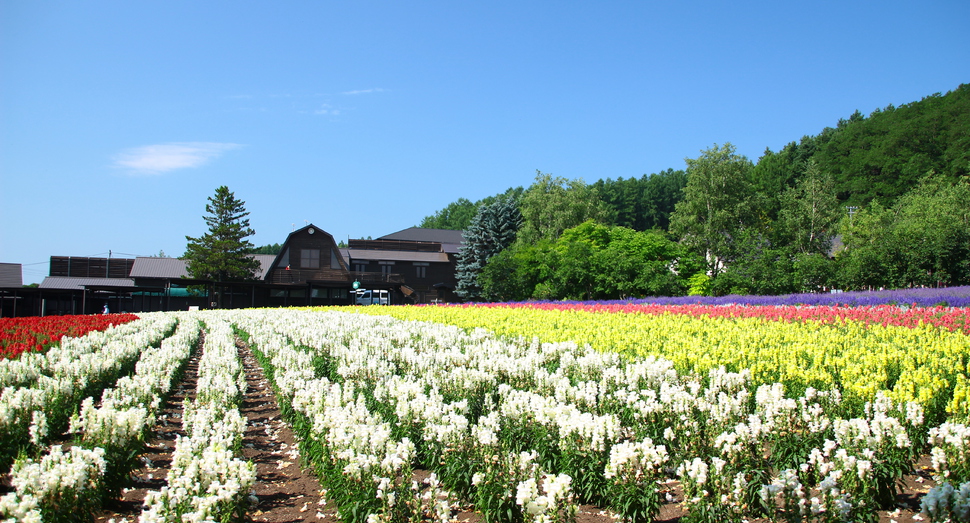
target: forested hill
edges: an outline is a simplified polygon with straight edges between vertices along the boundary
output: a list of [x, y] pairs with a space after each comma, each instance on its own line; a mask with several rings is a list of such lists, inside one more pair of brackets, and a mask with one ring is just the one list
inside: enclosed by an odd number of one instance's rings
[[804, 136], [799, 143], [792, 142], [777, 153], [767, 151], [752, 171], [753, 181], [769, 194], [793, 185], [805, 168], [808, 159], [814, 159], [821, 171], [833, 175], [838, 199], [846, 205], [863, 206], [877, 198], [882, 205], [891, 205], [899, 197], [913, 189], [924, 175], [931, 170], [951, 180], [970, 174], [970, 84], [963, 84], [945, 95], [935, 94], [899, 107], [889, 106], [874, 111], [867, 117], [857, 111], [847, 119], [840, 120], [835, 128], [827, 128], [815, 136]]
[[[905, 105], [875, 110], [866, 117], [859, 111], [814, 135], [807, 135], [776, 152], [767, 150], [748, 174], [753, 189], [764, 197], [762, 204], [767, 215], [774, 219], [778, 211], [777, 196], [789, 188], [794, 188], [805, 173], [809, 160], [813, 160], [821, 172], [833, 176], [837, 200], [847, 206], [864, 206], [875, 200], [889, 207], [901, 196], [915, 188], [922, 177], [931, 170], [951, 180], [970, 174], [970, 84], [964, 84], [945, 94], [935, 94]], [[662, 172], [637, 178], [599, 180], [591, 185], [611, 210], [612, 224], [639, 230], [655, 228], [667, 229], [676, 202], [682, 199], [687, 176], [683, 170], [668, 169]], [[462, 198], [422, 220], [421, 227], [463, 230], [481, 205], [491, 203], [501, 196], [519, 197], [524, 191], [520, 186], [475, 202]]]

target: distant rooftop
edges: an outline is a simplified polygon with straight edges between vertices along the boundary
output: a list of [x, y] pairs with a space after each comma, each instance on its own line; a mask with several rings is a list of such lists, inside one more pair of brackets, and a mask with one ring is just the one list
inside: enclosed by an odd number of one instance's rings
[[136, 258], [130, 273], [131, 278], [166, 278], [173, 279], [177, 278], [188, 277], [185, 261], [178, 258], [144, 257]]
[[379, 240], [396, 240], [419, 241], [436, 242], [444, 244], [460, 244], [463, 240], [461, 231], [445, 229], [437, 229], [412, 227], [377, 238]]
[[78, 290], [82, 290], [87, 287], [129, 287], [134, 288], [134, 281], [129, 278], [108, 278], [86, 277], [54, 276], [47, 276], [39, 285], [39, 289]]
[[447, 254], [442, 252], [424, 252], [389, 250], [363, 249], [356, 249], [352, 248], [348, 250], [350, 260], [387, 261], [435, 262], [449, 262]]
[[22, 277], [22, 264], [16, 263], [0, 263], [0, 288], [17, 288], [23, 286]]
[[[142, 257], [135, 258], [129, 277], [136, 278], [158, 278], [179, 279], [185, 277], [189, 277], [184, 260], [177, 258]], [[259, 262], [261, 268], [256, 278], [264, 279], [270, 267], [275, 259], [276, 255], [256, 254], [251, 256]]]

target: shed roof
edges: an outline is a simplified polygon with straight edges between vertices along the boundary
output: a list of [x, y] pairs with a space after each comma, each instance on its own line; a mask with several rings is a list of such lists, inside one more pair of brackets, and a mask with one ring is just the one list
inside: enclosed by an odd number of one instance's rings
[[188, 277], [185, 260], [175, 258], [146, 257], [137, 257], [132, 267], [130, 274], [131, 278], [169, 278], [174, 279], [179, 278]]
[[18, 263], [0, 263], [0, 288], [18, 288], [23, 286], [22, 275], [22, 265]]
[[39, 285], [39, 289], [74, 290], [82, 290], [87, 287], [135, 287], [133, 279], [127, 278], [103, 278], [81, 277], [53, 276], [47, 276]]
[[351, 261], [357, 260], [380, 261], [400, 261], [423, 262], [449, 262], [447, 254], [443, 252], [427, 252], [405, 251], [383, 250], [359, 249], [348, 249], [349, 257]]
[[[130, 274], [131, 278], [146, 278], [179, 279], [189, 277], [185, 260], [177, 258], [143, 257], [137, 257], [133, 265]], [[260, 269], [256, 277], [263, 280], [277, 255], [254, 254], [250, 256], [258, 261], [260, 265]]]

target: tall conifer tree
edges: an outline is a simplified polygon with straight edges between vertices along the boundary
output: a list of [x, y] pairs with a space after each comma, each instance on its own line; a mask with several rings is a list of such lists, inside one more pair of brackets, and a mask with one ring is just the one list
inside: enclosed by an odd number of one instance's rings
[[205, 208], [208, 215], [203, 218], [210, 229], [200, 238], [186, 236], [187, 244], [186, 251], [183, 257], [187, 262], [187, 271], [192, 278], [210, 280], [216, 282], [239, 281], [254, 280], [259, 270], [259, 262], [248, 254], [255, 246], [246, 238], [256, 233], [250, 228], [244, 201], [236, 199], [233, 193], [225, 186], [219, 186]]
[[490, 205], [482, 205], [463, 234], [464, 241], [459, 251], [456, 269], [457, 288], [455, 293], [466, 299], [480, 299], [482, 289], [477, 278], [488, 260], [512, 244], [522, 223], [522, 216], [514, 198], [500, 198]]

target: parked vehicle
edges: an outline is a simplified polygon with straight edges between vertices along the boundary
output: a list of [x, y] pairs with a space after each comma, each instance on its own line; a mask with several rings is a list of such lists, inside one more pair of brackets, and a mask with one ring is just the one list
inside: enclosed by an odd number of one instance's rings
[[357, 289], [355, 292], [355, 305], [370, 305], [374, 304], [381, 305], [390, 305], [390, 294], [388, 290], [382, 289]]

